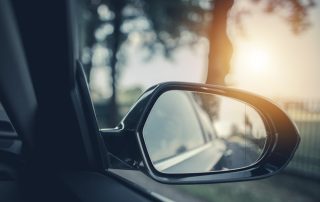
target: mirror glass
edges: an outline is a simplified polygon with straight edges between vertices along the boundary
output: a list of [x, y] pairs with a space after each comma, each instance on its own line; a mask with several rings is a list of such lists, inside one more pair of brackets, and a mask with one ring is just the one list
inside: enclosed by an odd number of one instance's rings
[[155, 103], [150, 112], [143, 127], [143, 137], [150, 158], [153, 164], [154, 168], [163, 173], [198, 173], [241, 168], [253, 164], [262, 155], [267, 136], [266, 132], [266, 128], [262, 119], [258, 112], [252, 107], [241, 101], [223, 96], [198, 92], [176, 90], [172, 90], [162, 94]]

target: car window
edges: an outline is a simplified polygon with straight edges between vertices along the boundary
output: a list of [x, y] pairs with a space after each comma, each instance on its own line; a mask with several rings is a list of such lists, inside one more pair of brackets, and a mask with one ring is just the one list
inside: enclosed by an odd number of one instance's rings
[[[155, 163], [166, 158], [175, 156], [195, 148], [205, 143], [205, 142], [201, 127], [192, 102], [192, 96], [188, 93], [180, 93], [176, 91], [171, 91], [161, 95], [153, 107], [144, 125], [143, 133], [149, 154]], [[187, 125], [184, 123], [191, 123]]]
[[[204, 103], [202, 102], [207, 99], [205, 99], [199, 100], [200, 96], [196, 96], [196, 94], [193, 95], [193, 100], [195, 103], [195, 107], [199, 117], [201, 124], [203, 127], [203, 131], [205, 135], [205, 137], [207, 141], [211, 141], [215, 139], [217, 136], [216, 131], [213, 125], [212, 126], [212, 121], [210, 118], [210, 113], [206, 112], [206, 108]], [[214, 104], [212, 105], [211, 104], [212, 109], [216, 107]], [[204, 93], [203, 97], [207, 96]], [[210, 100], [212, 99], [208, 99], [206, 100]], [[215, 106], [215, 107], [213, 107], [212, 106]]]
[[[100, 128], [111, 128], [116, 126], [143, 92], [149, 87], [161, 82], [170, 81], [181, 81], [225, 85], [251, 91], [269, 98], [278, 103], [289, 115], [296, 124], [301, 134], [300, 146], [287, 168], [280, 174], [268, 179], [248, 182], [207, 185], [177, 186], [159, 185], [143, 175], [122, 172], [123, 176], [135, 183], [154, 192], [160, 193], [176, 201], [297, 201], [319, 201], [320, 177], [319, 156], [320, 132], [320, 96], [319, 92], [320, 58], [319, 38], [320, 34], [320, 4], [316, 1], [275, 1], [271, 0], [261, 1], [205, 0], [181, 0], [169, 1], [159, 0], [113, 1], [98, 1], [80, 0], [79, 5], [79, 39], [81, 60], [87, 76], [91, 95]], [[211, 130], [207, 126], [205, 116], [200, 112], [199, 117], [203, 122], [204, 133], [218, 134], [219, 128]], [[158, 159], [164, 158], [170, 154], [161, 154]], [[216, 24], [215, 19], [222, 21]]]

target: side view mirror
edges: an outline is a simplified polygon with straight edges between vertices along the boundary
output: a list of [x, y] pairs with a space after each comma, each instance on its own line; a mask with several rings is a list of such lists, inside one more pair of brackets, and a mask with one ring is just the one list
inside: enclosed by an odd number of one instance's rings
[[271, 176], [285, 167], [292, 157], [299, 143], [300, 137], [294, 124], [280, 108], [265, 98], [243, 91], [231, 88], [209, 85], [174, 82], [168, 82], [152, 87], [143, 94], [117, 128], [108, 130], [100, 130], [108, 148], [109, 168], [141, 170], [152, 178], [160, 182], [177, 184], [196, 183], [209, 183], [248, 180]]

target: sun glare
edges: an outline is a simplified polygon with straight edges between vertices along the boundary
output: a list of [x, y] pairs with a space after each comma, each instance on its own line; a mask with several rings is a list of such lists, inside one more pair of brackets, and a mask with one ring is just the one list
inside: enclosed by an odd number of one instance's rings
[[246, 68], [247, 73], [252, 72], [260, 73], [266, 70], [271, 65], [269, 52], [264, 49], [257, 47], [251, 47], [245, 46], [241, 48], [240, 47], [240, 51], [238, 51], [235, 55], [234, 61], [237, 67], [238, 66], [242, 71]]
[[233, 68], [230, 83], [234, 85], [242, 86], [244, 88], [259, 92], [259, 90], [268, 89], [269, 85], [266, 86], [266, 80], [274, 77], [269, 77], [275, 73], [274, 66], [276, 64], [273, 60], [270, 50], [264, 46], [259, 45], [250, 43], [243, 43], [236, 46], [235, 52], [233, 56], [232, 63]]
[[247, 55], [247, 58], [244, 58], [248, 64], [248, 67], [252, 70], [259, 71], [263, 70], [267, 68], [269, 64], [269, 56], [266, 51], [265, 51], [261, 49], [253, 49], [249, 51]]

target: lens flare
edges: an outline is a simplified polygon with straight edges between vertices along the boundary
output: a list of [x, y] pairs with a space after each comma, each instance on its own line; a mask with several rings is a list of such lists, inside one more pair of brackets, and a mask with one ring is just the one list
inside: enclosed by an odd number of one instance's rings
[[267, 52], [261, 49], [251, 49], [247, 54], [246, 58], [243, 59], [247, 60], [248, 69], [249, 68], [252, 70], [257, 71], [261, 71], [267, 69], [269, 64], [269, 56]]

